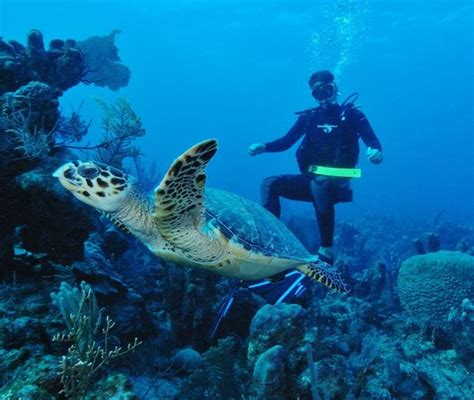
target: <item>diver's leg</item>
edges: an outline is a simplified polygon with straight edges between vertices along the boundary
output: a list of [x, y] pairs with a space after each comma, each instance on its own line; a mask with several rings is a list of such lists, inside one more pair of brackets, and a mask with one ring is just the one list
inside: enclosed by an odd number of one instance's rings
[[311, 194], [309, 188], [309, 179], [306, 175], [300, 174], [294, 175], [282, 175], [269, 177], [264, 180], [261, 185], [261, 201], [263, 206], [279, 218], [281, 213], [280, 197], [293, 200], [307, 201], [311, 199]]
[[321, 240], [320, 248], [318, 252], [331, 263], [333, 259], [333, 252], [332, 250], [334, 233], [335, 219], [335, 207], [330, 195], [330, 179], [325, 177], [320, 176], [312, 179], [310, 186], [312, 195], [313, 203], [316, 213]]
[[278, 218], [280, 217], [281, 211], [280, 196], [279, 192], [280, 182], [281, 176], [273, 176], [264, 179], [262, 183], [260, 188], [261, 196], [261, 202], [262, 206], [268, 210]]

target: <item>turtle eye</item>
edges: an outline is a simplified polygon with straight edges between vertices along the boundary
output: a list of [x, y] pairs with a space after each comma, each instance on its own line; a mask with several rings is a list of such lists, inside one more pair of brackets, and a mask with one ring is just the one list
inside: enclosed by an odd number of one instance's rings
[[93, 166], [86, 166], [88, 167], [81, 166], [80, 168], [79, 166], [78, 173], [84, 178], [89, 179], [93, 179], [100, 175], [100, 171], [97, 167]]

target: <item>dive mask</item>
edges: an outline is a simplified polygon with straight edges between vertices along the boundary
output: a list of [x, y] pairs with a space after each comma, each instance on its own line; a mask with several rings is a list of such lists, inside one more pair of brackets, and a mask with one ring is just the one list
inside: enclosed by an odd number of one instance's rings
[[312, 96], [318, 101], [322, 101], [331, 98], [335, 93], [335, 87], [334, 83], [319, 83], [314, 86], [312, 92]]

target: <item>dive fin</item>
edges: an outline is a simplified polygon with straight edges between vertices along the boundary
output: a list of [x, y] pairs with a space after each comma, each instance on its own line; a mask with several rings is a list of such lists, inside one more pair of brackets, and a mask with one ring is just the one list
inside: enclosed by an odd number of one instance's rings
[[266, 279], [248, 282], [241, 281], [236, 284], [229, 295], [223, 301], [215, 318], [208, 335], [209, 339], [214, 338], [221, 322], [227, 315], [233, 303], [235, 294], [241, 289], [247, 289], [264, 298], [268, 303], [275, 304], [279, 304], [283, 302], [288, 301], [295, 297], [300, 297], [306, 290], [310, 281], [305, 275], [297, 271], [293, 270], [285, 273], [279, 280], [274, 282]]
[[234, 301], [234, 296], [240, 288], [242, 281], [239, 281], [233, 288], [231, 292], [226, 297], [221, 304], [221, 305], [212, 325], [208, 333], [208, 338], [213, 339], [222, 321], [228, 313]]
[[268, 280], [253, 281], [250, 283], [245, 283], [242, 287], [250, 290], [254, 293], [264, 298], [268, 303], [275, 304], [279, 304], [285, 300], [289, 301], [294, 297], [299, 297], [307, 288], [309, 281], [304, 274], [293, 270], [294, 271], [287, 272], [283, 278], [275, 282]]

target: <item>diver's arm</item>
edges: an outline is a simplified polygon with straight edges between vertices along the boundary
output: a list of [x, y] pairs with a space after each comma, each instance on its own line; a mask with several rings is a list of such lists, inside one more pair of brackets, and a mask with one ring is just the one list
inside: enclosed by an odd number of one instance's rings
[[288, 149], [298, 141], [303, 135], [305, 133], [306, 127], [305, 117], [301, 115], [286, 135], [278, 139], [264, 144], [265, 146], [265, 152], [280, 152], [284, 151]]
[[352, 116], [354, 126], [364, 143], [367, 147], [367, 159], [371, 162], [375, 164], [379, 164], [383, 162], [382, 146], [365, 115], [360, 111], [355, 109]]
[[369, 122], [366, 117], [362, 112], [358, 110], [354, 110], [353, 118], [354, 118], [353, 122], [358, 133], [365, 145], [369, 148], [375, 149], [382, 152], [382, 148], [381, 144], [379, 140], [375, 134]]

